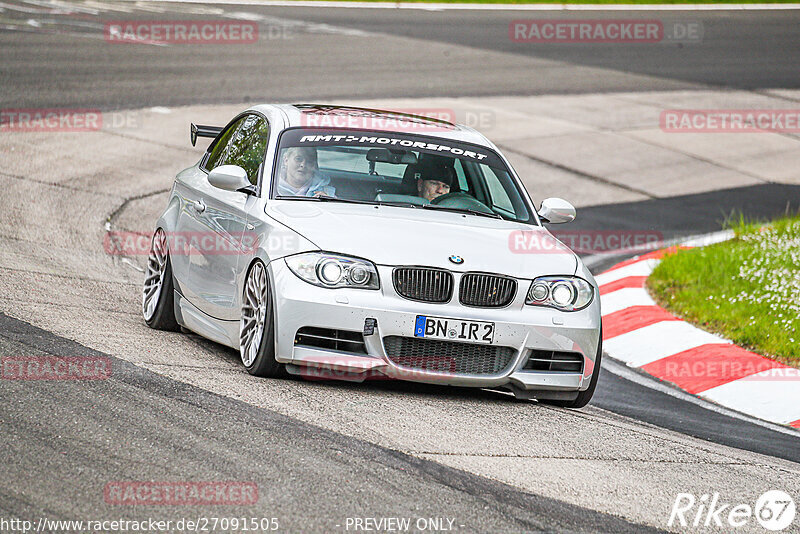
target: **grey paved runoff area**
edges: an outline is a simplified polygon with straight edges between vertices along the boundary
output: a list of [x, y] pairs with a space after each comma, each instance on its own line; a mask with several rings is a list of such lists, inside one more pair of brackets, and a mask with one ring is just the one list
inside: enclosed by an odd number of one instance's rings
[[[798, 33], [800, 11], [671, 11], [667, 12], [453, 11], [271, 7], [252, 5], [106, 1], [76, 2], [5, 0], [0, 13], [0, 46], [3, 50], [0, 101], [2, 107], [81, 106], [109, 109], [291, 99], [558, 94], [717, 88], [761, 91], [765, 88], [795, 89], [800, 84]], [[665, 25], [698, 24], [703, 38], [695, 42], [560, 44], [515, 43], [509, 37], [509, 22], [520, 19], [579, 19], [653, 19]], [[171, 46], [110, 44], [104, 40], [104, 22], [124, 20], [188, 20], [248, 20], [259, 24], [259, 41], [254, 44]]]
[[[3, 168], [0, 172], [0, 270], [3, 282], [0, 313], [120, 359], [121, 377], [105, 386], [60, 383], [44, 386], [1, 383], [4, 429], [41, 436], [41, 453], [65, 434], [64, 457], [78, 456], [83, 447], [93, 450], [81, 472], [94, 487], [65, 475], [50, 483], [77, 496], [68, 508], [52, 495], [42, 502], [37, 489], [17, 480], [0, 500], [14, 510], [46, 508], [62, 514], [105, 510], [95, 506], [97, 484], [109, 477], [187, 477], [242, 473], [231, 465], [261, 452], [255, 473], [270, 501], [284, 506], [284, 518], [314, 516], [326, 522], [336, 510], [372, 515], [395, 512], [459, 516], [469, 531], [585, 528], [604, 532], [605, 513], [635, 523], [664, 529], [676, 494], [721, 492], [726, 502], [753, 502], [765, 490], [778, 488], [796, 495], [800, 489], [799, 464], [705, 441], [593, 407], [570, 411], [514, 400], [500, 393], [385, 383], [352, 384], [256, 379], [241, 369], [236, 353], [192, 335], [151, 331], [141, 319], [139, 294], [144, 256], [122, 258], [104, 253], [103, 238], [107, 228], [150, 232], [176, 172], [198, 160], [205, 146], [189, 146], [188, 121], [223, 125], [242, 105], [150, 109], [107, 114], [103, 131], [83, 133], [5, 133], [0, 139]], [[796, 138], [762, 133], [740, 139], [741, 134], [697, 136], [691, 143], [676, 134], [660, 134], [657, 120], [662, 107], [702, 101], [706, 105], [780, 105], [780, 100], [748, 93], [666, 92], [636, 94], [364, 101], [349, 103], [395, 108], [447, 107], [460, 116], [488, 110], [495, 121], [480, 128], [509, 152], [534, 199], [557, 194], [594, 210], [616, 202], [668, 200], [688, 192], [704, 195], [731, 187], [792, 186], [798, 178], [771, 171], [778, 157], [789, 167], [797, 154]], [[523, 515], [524, 500], [507, 509], [496, 503], [483, 504], [503, 515], [486, 522], [466, 513], [463, 503], [437, 480], [416, 472], [412, 481], [396, 470], [422, 460], [489, 479], [532, 494], [558, 519], [547, 523], [540, 514]], [[2, 469], [18, 478], [19, 468], [34, 469], [42, 484], [48, 472], [20, 450]], [[2, 353], [18, 354], [36, 346], [37, 334], [6, 336]], [[170, 412], [201, 397], [198, 407], [217, 406], [202, 425], [203, 411], [175, 413], [185, 424], [171, 423]], [[114, 439], [154, 453], [141, 467], [115, 445]], [[341, 482], [345, 470], [319, 449], [328, 446], [344, 452], [355, 471]], [[439, 491], [440, 501], [406, 500], [406, 484], [420, 484], [422, 496]], [[130, 380], [139, 373], [157, 390], [175, 390], [164, 398], [144, 386], [136, 396]], [[374, 506], [388, 486], [396, 488], [398, 506]], [[365, 506], [337, 508], [345, 488]], [[235, 434], [248, 443], [238, 455], [225, 460]], [[396, 453], [385, 479], [376, 480], [372, 470]], [[90, 422], [92, 401], [116, 414]], [[40, 406], [23, 418], [27, 406], [44, 396], [54, 403], [49, 411]], [[165, 434], [145, 420], [149, 414], [168, 425]], [[318, 505], [309, 512], [303, 484], [307, 484]], [[319, 465], [319, 477], [303, 481], [313, 471], [300, 460]], [[340, 480], [330, 493], [320, 492], [324, 480]], [[543, 499], [553, 499], [573, 508], [550, 508]], [[277, 456], [292, 468], [282, 472], [272, 463]], [[181, 383], [165, 382], [124, 362]], [[344, 440], [342, 447], [326, 444], [325, 437]], [[126, 421], [142, 430], [121, 432]], [[314, 426], [329, 432], [312, 436]], [[309, 523], [309, 530], [319, 530], [321, 523]], [[42, 429], [41, 419], [56, 419]], [[422, 504], [411, 512], [409, 501]], [[364, 460], [365, 448], [375, 454]]]

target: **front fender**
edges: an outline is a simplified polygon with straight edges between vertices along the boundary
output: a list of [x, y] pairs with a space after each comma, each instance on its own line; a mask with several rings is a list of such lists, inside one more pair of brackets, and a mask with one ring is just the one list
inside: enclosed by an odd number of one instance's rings
[[166, 232], [170, 233], [176, 231], [177, 223], [181, 208], [181, 203], [179, 197], [175, 193], [175, 187], [174, 184], [168, 201], [168, 205], [156, 221], [155, 229], [162, 228]]

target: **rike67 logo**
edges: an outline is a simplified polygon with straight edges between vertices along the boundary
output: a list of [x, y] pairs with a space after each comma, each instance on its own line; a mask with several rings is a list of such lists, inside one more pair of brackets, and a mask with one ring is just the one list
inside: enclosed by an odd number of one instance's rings
[[721, 529], [729, 532], [733, 529], [742, 529], [748, 532], [758, 531], [756, 523], [768, 531], [782, 531], [794, 523], [796, 512], [796, 505], [791, 496], [782, 490], [771, 490], [762, 494], [756, 501], [754, 507], [747, 503], [728, 503], [721, 501], [719, 493], [704, 494], [698, 498], [691, 493], [679, 493], [672, 507], [667, 526], [674, 528], [685, 527]]

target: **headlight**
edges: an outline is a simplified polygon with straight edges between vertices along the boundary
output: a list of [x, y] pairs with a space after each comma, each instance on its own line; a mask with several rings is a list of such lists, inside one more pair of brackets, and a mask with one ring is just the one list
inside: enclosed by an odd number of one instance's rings
[[342, 281], [345, 271], [341, 263], [338, 259], [330, 258], [326, 258], [317, 263], [316, 270], [317, 278], [325, 285], [335, 286]]
[[549, 276], [535, 279], [531, 285], [526, 298], [526, 304], [551, 307], [565, 311], [576, 311], [584, 308], [590, 304], [594, 295], [594, 287], [588, 282], [580, 278], [564, 276]]
[[295, 255], [284, 259], [292, 272], [300, 278], [312, 284], [323, 287], [332, 288], [350, 287], [370, 289], [379, 289], [379, 281], [376, 267], [370, 261], [322, 252], [314, 252]]

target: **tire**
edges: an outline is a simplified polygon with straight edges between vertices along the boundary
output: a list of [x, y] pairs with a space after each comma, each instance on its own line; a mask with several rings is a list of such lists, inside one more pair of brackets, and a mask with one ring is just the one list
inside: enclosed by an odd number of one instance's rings
[[551, 405], [574, 409], [582, 408], [588, 404], [592, 398], [596, 389], [600, 373], [601, 366], [603, 337], [601, 328], [598, 345], [597, 353], [595, 361], [594, 371], [588, 388], [584, 391], [579, 392], [578, 396], [573, 400], [551, 400], [541, 401]]
[[180, 328], [175, 317], [174, 308], [174, 285], [165, 232], [160, 228], [153, 234], [142, 293], [142, 311], [146, 324], [153, 329], [169, 331], [179, 331]]
[[251, 267], [245, 279], [242, 304], [242, 316], [240, 322], [240, 355], [243, 364], [248, 372], [254, 376], [276, 378], [288, 376], [284, 365], [276, 361], [275, 357], [274, 308], [269, 278], [266, 268], [262, 262], [257, 260]]

